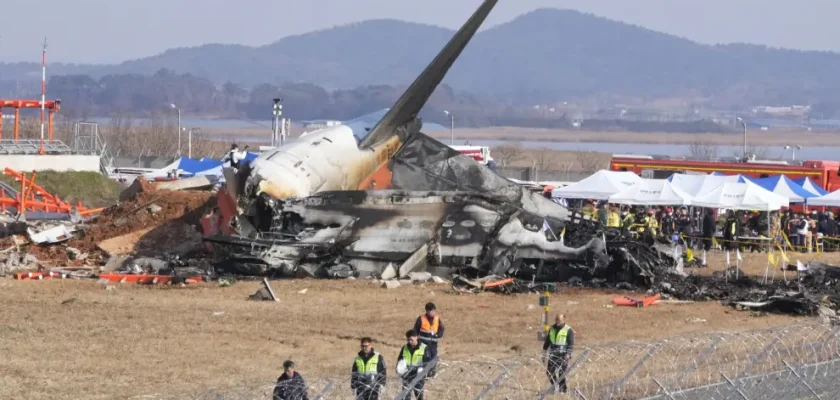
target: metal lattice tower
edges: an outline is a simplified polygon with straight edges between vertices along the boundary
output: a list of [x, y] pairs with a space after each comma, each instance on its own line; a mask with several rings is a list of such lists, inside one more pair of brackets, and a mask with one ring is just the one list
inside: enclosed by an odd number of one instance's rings
[[73, 151], [75, 154], [100, 155], [100, 167], [103, 173], [108, 174], [114, 170], [114, 161], [101, 134], [97, 123], [91, 122], [77, 122], [74, 127], [73, 146]]

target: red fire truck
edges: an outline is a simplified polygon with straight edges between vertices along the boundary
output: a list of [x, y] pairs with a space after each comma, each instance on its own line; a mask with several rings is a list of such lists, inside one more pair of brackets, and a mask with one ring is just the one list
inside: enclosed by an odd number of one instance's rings
[[809, 160], [800, 162], [764, 160], [753, 160], [709, 161], [639, 155], [613, 155], [610, 164], [610, 171], [631, 171], [645, 178], [664, 179], [675, 173], [700, 173], [707, 174], [716, 172], [727, 175], [735, 175], [740, 174], [756, 178], [761, 178], [783, 174], [792, 179], [798, 179], [804, 177], [810, 178], [813, 182], [829, 192], [840, 189], [840, 162], [834, 161]]
[[481, 164], [488, 164], [492, 159], [490, 156], [490, 151], [489, 147], [485, 146], [449, 146], [453, 149], [463, 154], [471, 157]]

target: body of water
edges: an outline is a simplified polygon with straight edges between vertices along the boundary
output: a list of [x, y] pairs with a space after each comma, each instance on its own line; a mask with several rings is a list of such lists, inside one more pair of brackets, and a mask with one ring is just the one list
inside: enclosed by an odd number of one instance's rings
[[[648, 144], [626, 143], [582, 142], [555, 142], [533, 141], [518, 141], [523, 147], [535, 149], [547, 148], [553, 150], [580, 151], [590, 151], [617, 154], [657, 155], [677, 157], [691, 155], [688, 144]], [[796, 160], [840, 160], [840, 147], [805, 147], [796, 151]], [[781, 147], [759, 147], [756, 151], [764, 151], [763, 159], [780, 159], [790, 160], [792, 156], [791, 150], [785, 150]], [[740, 157], [743, 153], [743, 146], [717, 146], [719, 157]], [[469, 144], [493, 147], [511, 143], [503, 140], [471, 140]], [[456, 139], [456, 144], [464, 143]]]
[[[677, 157], [690, 155], [689, 144], [650, 144], [628, 143], [586, 142], [521, 141], [515, 142], [526, 148], [538, 149], [545, 148], [554, 150], [577, 151], [589, 151], [617, 154], [658, 155]], [[264, 135], [236, 135], [238, 141], [269, 145], [271, 120], [253, 120], [182, 118], [182, 127], [205, 127], [228, 128], [262, 127], [267, 129]], [[795, 152], [796, 160], [840, 160], [840, 147], [806, 147]], [[783, 159], [790, 160], [793, 154], [790, 150], [784, 150], [781, 146], [767, 147], [758, 146], [758, 151], [765, 152], [762, 158], [773, 159]], [[717, 146], [719, 157], [738, 157], [742, 155], [743, 146]], [[494, 147], [510, 143], [502, 140], [470, 140], [468, 144]], [[108, 118], [94, 118], [93, 121], [105, 125], [111, 122]], [[456, 144], [461, 145], [466, 141], [456, 139]], [[218, 138], [219, 141], [230, 141], [226, 138]]]

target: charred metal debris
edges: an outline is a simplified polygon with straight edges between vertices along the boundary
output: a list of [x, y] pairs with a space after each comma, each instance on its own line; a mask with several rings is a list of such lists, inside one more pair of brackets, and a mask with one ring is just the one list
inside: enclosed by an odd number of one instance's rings
[[243, 187], [238, 201], [241, 212], [235, 222], [240, 236], [213, 236], [204, 239], [224, 249], [227, 257], [223, 270], [232, 273], [277, 276], [306, 276], [323, 278], [370, 277], [379, 278], [389, 264], [396, 266], [396, 278], [406, 277], [410, 272], [424, 270], [445, 279], [456, 273], [466, 276], [500, 275], [540, 281], [563, 281], [576, 276], [585, 279], [597, 278], [643, 285], [653, 285], [657, 276], [674, 267], [674, 260], [648, 246], [614, 235], [607, 238], [595, 221], [497, 175], [488, 168], [421, 133], [411, 134], [388, 164], [392, 190], [322, 192], [308, 197], [279, 200]]

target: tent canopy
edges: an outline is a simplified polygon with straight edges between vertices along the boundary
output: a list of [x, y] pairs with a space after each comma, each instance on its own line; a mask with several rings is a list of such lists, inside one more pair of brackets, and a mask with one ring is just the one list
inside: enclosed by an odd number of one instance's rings
[[674, 174], [667, 179], [676, 187], [691, 196], [694, 197], [708, 193], [722, 184], [726, 182], [737, 183], [742, 183], [748, 180], [741, 175], [700, 175], [678, 174]]
[[824, 196], [828, 194], [828, 192], [817, 185], [808, 177], [796, 179], [792, 181], [804, 188], [807, 191], [812, 193], [818, 196]]
[[552, 197], [558, 198], [579, 199], [589, 199], [606, 200], [612, 195], [640, 182], [642, 178], [632, 172], [620, 172], [614, 171], [602, 170], [578, 182], [562, 188], [557, 188], [552, 191]]
[[821, 206], [836, 207], [840, 207], [840, 190], [835, 191], [825, 195], [824, 196], [812, 197], [806, 200], [808, 206]]
[[611, 203], [631, 205], [689, 205], [691, 202], [691, 196], [682, 190], [676, 187], [670, 181], [659, 179], [643, 179], [643, 180], [614, 195], [610, 196], [608, 201]]
[[778, 175], [765, 178], [750, 180], [754, 183], [767, 190], [785, 197], [788, 198], [791, 203], [804, 203], [806, 198], [816, 197], [816, 196], [795, 183], [784, 175]]
[[743, 183], [733, 182], [725, 182], [709, 192], [693, 199], [692, 205], [700, 207], [713, 208], [723, 208], [739, 210], [749, 210], [772, 211], [789, 206], [789, 200], [785, 197], [771, 192], [755, 184], [748, 182]]

